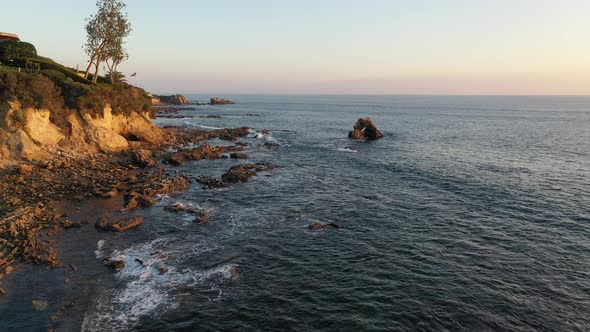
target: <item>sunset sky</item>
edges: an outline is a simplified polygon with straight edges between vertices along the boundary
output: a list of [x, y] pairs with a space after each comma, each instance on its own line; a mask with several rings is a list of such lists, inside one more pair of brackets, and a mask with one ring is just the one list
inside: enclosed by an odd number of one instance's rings
[[[590, 0], [399, 0], [248, 0], [127, 0], [129, 17], [134, 29], [127, 43], [130, 59], [119, 68], [126, 74], [139, 73], [129, 81], [156, 93], [390, 94], [549, 94], [590, 95]], [[2, 5], [3, 16], [0, 31], [11, 32], [36, 45], [39, 53], [70, 66], [84, 67], [86, 60], [83, 51], [85, 18], [95, 11], [95, 0], [27, 0]]]

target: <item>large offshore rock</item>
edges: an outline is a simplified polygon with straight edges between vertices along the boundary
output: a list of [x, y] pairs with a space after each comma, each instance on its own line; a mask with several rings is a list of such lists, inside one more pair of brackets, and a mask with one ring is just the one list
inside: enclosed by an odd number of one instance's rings
[[371, 118], [367, 117], [368, 118], [359, 118], [353, 128], [353, 131], [349, 132], [348, 137], [352, 139], [361, 139], [374, 140], [378, 139], [383, 138], [383, 134], [377, 129], [373, 123]]
[[234, 104], [236, 103], [230, 100], [216, 97], [212, 97], [214, 98], [210, 98], [210, 104], [213, 105], [221, 105]]

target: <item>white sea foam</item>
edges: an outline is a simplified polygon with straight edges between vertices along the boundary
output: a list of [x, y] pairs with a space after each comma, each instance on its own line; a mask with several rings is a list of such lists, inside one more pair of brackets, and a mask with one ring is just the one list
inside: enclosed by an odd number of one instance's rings
[[340, 147], [336, 149], [338, 150], [337, 151], [343, 152], [354, 153], [358, 153], [359, 151], [355, 149], [347, 147]]
[[219, 293], [215, 298], [210, 298], [211, 302], [219, 299], [223, 296], [222, 285], [232, 280], [232, 273], [238, 266], [234, 264], [226, 264], [203, 271], [194, 271], [190, 269], [179, 270], [174, 266], [168, 264], [177, 253], [166, 251], [172, 240], [158, 239], [153, 241], [133, 246], [123, 250], [114, 250], [107, 256], [104, 247], [104, 240], [99, 241], [96, 253], [99, 258], [109, 257], [114, 260], [123, 260], [126, 266], [116, 273], [116, 278], [124, 282], [124, 288], [108, 290], [99, 297], [85, 316], [81, 331], [125, 331], [132, 330], [143, 316], [161, 313], [168, 309], [177, 307], [178, 303], [170, 293], [174, 289], [178, 287], [192, 287], [209, 282], [211, 289]]
[[194, 126], [205, 129], [214, 130], [221, 129], [223, 128], [218, 127], [202, 125], [198, 124], [193, 124]]

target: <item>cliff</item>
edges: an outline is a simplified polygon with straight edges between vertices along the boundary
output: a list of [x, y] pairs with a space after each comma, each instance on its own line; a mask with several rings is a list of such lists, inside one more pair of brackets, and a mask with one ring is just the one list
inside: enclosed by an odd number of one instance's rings
[[140, 141], [156, 145], [162, 141], [163, 133], [149, 120], [152, 113], [151, 99], [146, 92], [141, 89], [125, 84], [95, 84], [78, 77], [75, 82], [67, 69], [57, 70], [43, 70], [35, 72], [22, 72], [9, 68], [0, 68], [0, 164], [12, 161], [31, 161], [49, 159], [60, 154], [79, 155], [101, 152], [116, 152], [130, 148], [130, 141]]
[[68, 111], [59, 119], [64, 128], [61, 128], [51, 121], [52, 110], [48, 109], [24, 108], [17, 102], [9, 102], [0, 106], [0, 161], [15, 161], [22, 160], [31, 161], [49, 159], [60, 153], [84, 154], [102, 152], [116, 152], [129, 148], [129, 141], [141, 141], [157, 145], [162, 139], [162, 132], [149, 119], [150, 113], [132, 112], [128, 114], [113, 114], [111, 107], [107, 105], [100, 114], [88, 111]]

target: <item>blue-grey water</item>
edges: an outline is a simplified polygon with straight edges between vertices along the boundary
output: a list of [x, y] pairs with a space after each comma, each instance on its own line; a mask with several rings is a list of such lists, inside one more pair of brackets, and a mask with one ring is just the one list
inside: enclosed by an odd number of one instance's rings
[[[196, 183], [186, 192], [160, 198], [157, 207], [140, 211], [145, 217], [144, 226], [131, 232], [113, 235], [81, 230], [91, 240], [90, 248], [73, 255], [71, 247], [65, 249], [86, 275], [80, 291], [88, 301], [73, 315], [85, 331], [580, 331], [590, 331], [590, 97], [555, 97], [231, 96], [238, 104], [225, 106], [194, 106], [179, 119], [157, 119], [158, 125], [182, 125], [201, 128], [246, 126], [271, 132], [244, 139], [251, 161], [222, 160], [193, 162], [176, 169], [192, 176], [207, 175], [219, 176], [231, 166], [247, 162], [272, 162], [281, 168], [225, 190], [204, 190]], [[347, 140], [348, 131], [359, 116], [371, 116], [386, 138], [369, 142]], [[191, 216], [164, 211], [163, 206], [177, 203], [211, 210], [210, 224], [196, 225]], [[101, 266], [100, 259], [107, 256], [124, 259], [128, 266], [116, 273]], [[40, 280], [27, 288], [22, 307], [48, 288]], [[45, 328], [42, 323], [18, 323], [16, 317], [0, 316], [11, 327], [32, 330]], [[309, 223], [338, 223], [343, 229], [308, 230]], [[0, 303], [0, 312], [35, 315], [35, 310], [8, 309]], [[51, 292], [67, 296], [67, 286], [55, 286]], [[157, 270], [163, 264], [170, 270], [162, 276]], [[219, 119], [197, 117], [210, 114], [224, 116]], [[240, 277], [232, 281], [232, 271], [239, 269]], [[204, 101], [206, 96], [187, 96]], [[59, 301], [50, 302], [50, 306], [59, 307]]]

